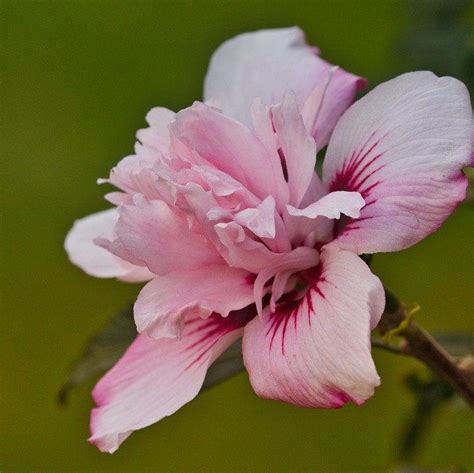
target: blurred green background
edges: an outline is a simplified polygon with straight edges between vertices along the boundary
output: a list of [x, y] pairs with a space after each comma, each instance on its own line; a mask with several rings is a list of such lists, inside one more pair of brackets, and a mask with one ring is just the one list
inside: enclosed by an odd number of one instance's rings
[[[374, 353], [383, 383], [375, 395], [363, 408], [349, 407], [336, 411], [311, 411], [256, 398], [244, 373], [205, 393], [175, 415], [132, 436], [115, 455], [102, 454], [87, 443], [91, 383], [73, 393], [69, 407], [59, 408], [55, 397], [71, 363], [90, 334], [100, 328], [110, 315], [135, 298], [138, 286], [90, 278], [69, 263], [63, 250], [63, 239], [74, 219], [107, 207], [102, 197], [105, 189], [94, 185], [97, 177], [106, 176], [111, 166], [132, 150], [135, 130], [144, 126], [144, 114], [155, 104], [179, 110], [201, 96], [202, 83], [210, 54], [225, 39], [243, 31], [298, 24], [306, 31], [310, 41], [320, 47], [326, 59], [369, 78], [372, 85], [404, 70], [429, 67], [472, 81], [474, 75], [471, 33], [474, 29], [474, 2], [447, 2], [437, 20], [432, 14], [441, 2], [347, 1], [175, 0], [139, 1], [133, 0], [1, 1], [2, 79], [1, 105], [2, 321], [0, 350], [2, 358], [0, 468], [2, 472], [55, 472], [242, 471], [383, 472], [392, 468], [403, 425], [412, 412], [413, 400], [400, 380], [419, 364], [384, 353]], [[472, 312], [474, 208], [461, 206], [439, 232], [407, 252], [376, 256], [373, 269], [407, 302], [417, 301], [423, 309], [416, 318], [429, 330], [473, 330]], [[417, 460], [425, 468], [473, 467], [473, 422], [460, 402], [443, 407], [433, 421]], [[459, 15], [448, 13], [454, 4], [459, 5]]]

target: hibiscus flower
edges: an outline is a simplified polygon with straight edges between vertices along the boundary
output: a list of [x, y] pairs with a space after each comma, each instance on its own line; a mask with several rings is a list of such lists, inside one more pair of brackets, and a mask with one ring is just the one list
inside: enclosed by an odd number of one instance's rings
[[[134, 316], [139, 334], [123, 357], [99, 382], [92, 393], [97, 406], [92, 412], [90, 441], [103, 451], [113, 452], [134, 431], [170, 415], [198, 395], [210, 364], [241, 336], [243, 357], [253, 389], [259, 396], [307, 407], [338, 408], [349, 402], [362, 405], [380, 382], [371, 356], [370, 333], [377, 325], [385, 305], [383, 285], [358, 255], [403, 250], [435, 231], [465, 197], [466, 179], [461, 169], [470, 163], [473, 122], [469, 95], [464, 85], [456, 79], [425, 72], [407, 73], [380, 85], [351, 106], [355, 96], [367, 81], [321, 60], [316, 49], [306, 45], [301, 29], [290, 28], [243, 34], [224, 43], [213, 55], [205, 82], [204, 100], [178, 113], [154, 107], [147, 116], [148, 128], [138, 132], [135, 154], [122, 159], [105, 180], [120, 189], [105, 196], [115, 207], [77, 221], [65, 241], [71, 260], [90, 275], [146, 283], [134, 305]], [[328, 145], [320, 176], [315, 172], [316, 152]]]

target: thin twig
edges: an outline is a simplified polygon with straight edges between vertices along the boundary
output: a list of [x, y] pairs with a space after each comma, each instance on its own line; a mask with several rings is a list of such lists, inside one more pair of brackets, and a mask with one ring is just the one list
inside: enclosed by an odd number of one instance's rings
[[425, 364], [442, 379], [449, 383], [466, 401], [470, 406], [474, 408], [474, 367], [470, 357], [458, 358], [453, 357], [427, 332], [415, 322], [409, 319], [409, 313], [404, 305], [391, 292], [386, 289], [386, 308], [377, 328], [382, 336], [395, 331], [406, 342], [399, 348], [405, 353], [417, 358]]

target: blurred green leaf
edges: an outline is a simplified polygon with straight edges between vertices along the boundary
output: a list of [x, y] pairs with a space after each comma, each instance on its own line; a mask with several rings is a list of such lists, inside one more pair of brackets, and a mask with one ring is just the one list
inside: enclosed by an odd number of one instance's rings
[[133, 317], [133, 310], [131, 305], [118, 313], [109, 320], [104, 327], [87, 341], [82, 352], [72, 365], [70, 371], [68, 378], [61, 388], [58, 393], [58, 402], [63, 405], [67, 403], [69, 395], [72, 389], [81, 385], [89, 379], [110, 369], [119, 359], [136, 336], [136, 329]]
[[445, 382], [428, 373], [428, 378], [426, 373], [412, 372], [405, 379], [405, 384], [415, 398], [415, 404], [413, 412], [409, 413], [404, 430], [400, 438], [399, 451], [399, 461], [414, 461], [428, 435], [429, 429], [437, 411], [455, 396], [455, 392], [451, 386]]
[[211, 387], [222, 382], [231, 377], [243, 371], [244, 369], [242, 354], [241, 340], [239, 339], [217, 359], [209, 369], [206, 376], [202, 389], [203, 390]]

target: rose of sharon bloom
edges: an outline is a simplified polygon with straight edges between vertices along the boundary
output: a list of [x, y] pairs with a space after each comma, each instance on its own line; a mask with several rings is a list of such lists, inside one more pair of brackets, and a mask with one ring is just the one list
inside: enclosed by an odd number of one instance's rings
[[[401, 250], [413, 245], [438, 228], [465, 196], [466, 180], [461, 169], [470, 162], [473, 121], [468, 91], [460, 81], [426, 72], [407, 73], [381, 85], [350, 107], [355, 95], [366, 81], [320, 59], [316, 49], [306, 45], [301, 30], [293, 28], [245, 33], [223, 44], [213, 55], [205, 83], [204, 101], [177, 113], [156, 107], [146, 116], [150, 127], [138, 132], [135, 154], [120, 161], [106, 181], [120, 189], [106, 196], [115, 207], [77, 221], [65, 241], [71, 260], [91, 275], [146, 282], [133, 308], [139, 335], [122, 358], [99, 382], [92, 393], [97, 406], [92, 412], [90, 441], [103, 451], [113, 452], [131, 433], [173, 413], [198, 394], [210, 365], [226, 348], [243, 335], [243, 357], [253, 388], [259, 396], [307, 407], [338, 408], [350, 401], [360, 405], [371, 396], [380, 381], [370, 354], [370, 331], [377, 325], [385, 304], [383, 287], [358, 254]], [[316, 152], [329, 142], [321, 178], [314, 172]]]

